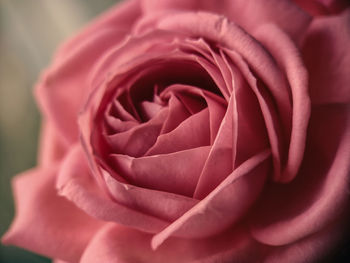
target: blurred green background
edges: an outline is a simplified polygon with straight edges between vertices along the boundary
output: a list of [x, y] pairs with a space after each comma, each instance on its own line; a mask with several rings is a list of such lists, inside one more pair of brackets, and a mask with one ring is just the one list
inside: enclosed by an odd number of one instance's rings
[[[14, 214], [14, 206], [10, 183], [11, 179], [15, 174], [35, 166], [40, 122], [40, 116], [33, 97], [33, 87], [41, 70], [48, 65], [58, 44], [85, 25], [86, 23], [117, 2], [116, 0], [101, 0], [97, 1], [89, 0], [0, 0], [0, 237], [9, 226]], [[50, 262], [50, 260], [17, 248], [0, 245], [0, 263], [27, 263]]]

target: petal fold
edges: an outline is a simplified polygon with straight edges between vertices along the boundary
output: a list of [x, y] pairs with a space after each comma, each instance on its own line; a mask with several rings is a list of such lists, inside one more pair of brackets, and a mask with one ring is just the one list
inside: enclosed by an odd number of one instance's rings
[[103, 224], [102, 222], [90, 217], [65, 198], [57, 195], [55, 184], [56, 176], [58, 172], [58, 168], [57, 163], [49, 167], [33, 169], [15, 177], [13, 181], [13, 185], [16, 205], [16, 214], [15, 219], [8, 231], [2, 239], [3, 244], [9, 244], [18, 246], [49, 257], [59, 258], [71, 262], [78, 262], [81, 255], [87, 244], [94, 234]]
[[350, 76], [349, 72], [350, 64], [350, 54], [349, 50], [350, 34], [350, 8], [339, 15], [335, 16], [320, 17], [313, 20], [307, 32], [302, 47], [303, 57], [310, 74], [310, 93], [312, 104], [343, 103], [350, 103]]
[[232, 225], [244, 215], [259, 195], [262, 189], [269, 167], [267, 160], [270, 155], [270, 150], [266, 150], [254, 156], [242, 164], [227, 177], [219, 186], [203, 199], [198, 204], [188, 211], [182, 216], [152, 238], [152, 248], [156, 249], [166, 240], [171, 236], [176, 236], [190, 238], [202, 238], [217, 234]]
[[150, 215], [145, 214], [120, 204], [113, 200], [103, 188], [97, 184], [96, 180], [92, 177], [91, 172], [86, 159], [85, 154], [80, 145], [75, 145], [64, 160], [60, 170], [57, 186], [60, 194], [77, 205], [81, 209], [94, 218], [97, 218], [103, 221], [110, 221], [121, 224], [148, 232], [157, 232], [164, 228], [168, 223], [165, 221]]
[[266, 186], [252, 217], [251, 232], [254, 237], [262, 243], [277, 246], [289, 244], [309, 235], [319, 231], [338, 218], [342, 212], [346, 210], [349, 205], [349, 195], [348, 186], [350, 170], [350, 132], [349, 107], [342, 105], [326, 105], [314, 107], [312, 112], [306, 147], [305, 157], [298, 176], [291, 182], [285, 185], [273, 183]]

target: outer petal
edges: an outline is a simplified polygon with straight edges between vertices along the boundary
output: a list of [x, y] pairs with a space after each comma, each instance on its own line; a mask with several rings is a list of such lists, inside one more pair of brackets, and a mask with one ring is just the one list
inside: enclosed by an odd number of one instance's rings
[[292, 125], [290, 133], [289, 152], [288, 151], [287, 163], [282, 174], [281, 182], [289, 182], [295, 177], [300, 167], [300, 165], [303, 159], [307, 130], [311, 111], [310, 100], [308, 92], [308, 76], [307, 71], [302, 61], [298, 50], [290, 39], [277, 27], [273, 25], [265, 25], [257, 30], [256, 36], [260, 42], [266, 46], [277, 62], [284, 71], [289, 82], [292, 95], [293, 106], [292, 117]]
[[242, 164], [227, 177], [218, 187], [191, 209], [159, 233], [154, 236], [152, 240], [152, 247], [156, 248], [171, 236], [176, 236], [190, 238], [200, 238], [215, 235], [226, 229], [231, 225], [237, 222], [247, 211], [259, 195], [265, 180], [268, 168], [269, 168], [266, 161], [270, 155], [270, 151], [266, 150], [257, 154]]
[[230, 261], [223, 262], [257, 262], [260, 256], [258, 245], [246, 233], [244, 228], [231, 230], [218, 236], [207, 239], [195, 239], [197, 240], [173, 238], [169, 240], [161, 247], [155, 251], [151, 249], [150, 243], [151, 235], [116, 225], [109, 224], [99, 232], [90, 243], [82, 258], [81, 263], [93, 263], [97, 262], [120, 263], [128, 263], [132, 262], [145, 263], [162, 263], [167, 262], [171, 263], [210, 262], [210, 263], [219, 262], [223, 258], [222, 254], [230, 250]]
[[273, 184], [265, 187], [265, 191], [252, 217], [252, 235], [261, 242], [272, 245], [284, 245], [298, 240], [306, 236], [321, 230], [331, 222], [338, 218], [344, 209], [348, 209], [349, 201], [349, 189], [348, 191], [350, 168], [350, 130], [349, 107], [338, 105], [328, 105], [313, 108], [307, 142], [305, 158], [298, 176], [290, 183], [286, 185]]
[[98, 18], [90, 23], [87, 27], [74, 37], [69, 40], [60, 47], [57, 53], [56, 59], [59, 59], [63, 57], [70, 56], [71, 52], [79, 48], [80, 44], [90, 37], [94, 33], [102, 28], [120, 28], [129, 31], [130, 29], [141, 14], [139, 0], [128, 0], [120, 3], [115, 6]]
[[70, 262], [59, 260], [61, 259], [55, 259], [54, 258], [53, 263], [70, 263]]
[[[266, 23], [274, 23], [279, 25], [282, 29], [290, 34], [294, 39], [298, 39], [311, 20], [311, 17], [291, 1], [285, 0], [257, 0], [253, 1], [239, 0], [223, 0], [219, 1], [213, 0], [179, 0], [175, 1], [169, 0], [143, 0], [142, 2], [143, 12], [154, 14], [152, 13], [162, 10], [169, 10], [173, 9], [198, 11], [202, 10], [223, 15], [232, 20], [244, 28], [249, 32], [253, 31], [257, 27]], [[290, 23], [290, 21], [294, 21], [294, 23]]]
[[331, 252], [341, 244], [343, 238], [345, 237], [344, 232], [345, 220], [341, 220], [344, 222], [337, 221], [321, 230], [321, 231], [314, 234], [294, 243], [283, 246], [273, 248], [263, 262], [266, 263], [293, 262], [339, 262], [330, 257], [332, 253]]
[[109, 192], [116, 201], [117, 202], [131, 208], [134, 208], [147, 214], [156, 216], [170, 222], [175, 220], [198, 203], [198, 200], [181, 195], [139, 187], [132, 185], [121, 183], [106, 172], [104, 172], [104, 178]]
[[308, 30], [304, 41], [302, 50], [304, 59], [310, 75], [310, 94], [312, 103], [316, 104], [337, 103], [350, 103], [350, 76], [349, 72], [350, 64], [350, 54], [349, 50], [350, 36], [350, 7], [348, 10], [337, 16], [323, 17], [314, 19]]
[[57, 182], [57, 186], [59, 190], [59, 194], [65, 197], [76, 204], [80, 208], [93, 217], [105, 221], [112, 221], [148, 232], [157, 232], [164, 228], [168, 223], [165, 221], [150, 215], [145, 214], [120, 204], [114, 201], [101, 186], [99, 187], [90, 172], [85, 155], [80, 145], [76, 144], [67, 155], [61, 166], [59, 177]]
[[124, 178], [142, 187], [179, 194], [191, 197], [192, 196], [200, 174], [209, 152], [210, 146], [201, 147], [190, 149], [168, 154], [163, 154], [145, 157], [135, 158], [124, 155], [114, 154], [110, 156], [112, 161], [119, 170]]
[[120, 8], [114, 9], [77, 36], [62, 47], [57, 54], [52, 66], [46, 71], [37, 87], [36, 92], [37, 97], [42, 110], [48, 119], [53, 122], [56, 128], [67, 144], [70, 143], [78, 138], [78, 127], [76, 121], [77, 116], [81, 106], [90, 91], [89, 82], [90, 72], [93, 66], [100, 57], [110, 48], [119, 44], [129, 32], [132, 24], [139, 14], [137, 1], [129, 1]]
[[57, 165], [51, 165], [51, 167], [38, 169], [29, 171], [14, 178], [13, 182], [17, 212], [15, 219], [10, 229], [1, 240], [6, 244], [16, 245], [24, 248], [50, 257], [54, 257], [73, 262], [77, 262], [86, 245], [94, 234], [100, 227], [102, 223], [88, 216], [64, 198], [57, 196], [55, 186], [55, 181], [57, 170]]
[[42, 123], [40, 138], [39, 153], [38, 160], [38, 164], [42, 166], [49, 166], [62, 159], [67, 150], [67, 146], [65, 145], [64, 141], [51, 122], [46, 121], [48, 120], [43, 120]]
[[64, 139], [66, 144], [70, 142], [75, 141], [78, 137], [78, 128], [76, 122], [77, 115], [82, 104], [90, 89], [88, 82], [89, 72], [91, 71], [91, 67], [108, 48], [115, 45], [120, 41], [124, 34], [117, 30], [107, 28], [97, 32], [80, 44], [79, 48], [69, 56], [54, 63], [48, 71], [43, 76], [36, 90], [36, 95], [43, 112], [49, 120], [53, 122], [57, 130]]

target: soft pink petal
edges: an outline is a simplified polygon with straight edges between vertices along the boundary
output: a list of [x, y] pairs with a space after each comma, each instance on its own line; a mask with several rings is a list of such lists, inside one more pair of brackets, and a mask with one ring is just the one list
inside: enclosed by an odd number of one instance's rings
[[[266, 23], [274, 23], [279, 25], [280, 27], [294, 38], [298, 40], [312, 18], [310, 16], [291, 1], [285, 0], [259, 0], [255, 1], [235, 0], [237, 1], [225, 0], [218, 1], [214, 0], [180, 0], [176, 1], [168, 0], [142, 0], [142, 5], [143, 11], [147, 14], [154, 15], [155, 12], [170, 10], [202, 11], [206, 11], [223, 15], [227, 17], [248, 31], [252, 32], [257, 27]], [[290, 21], [294, 21], [294, 23], [290, 23]]]
[[200, 65], [204, 68], [213, 79], [217, 86], [217, 89], [219, 89], [226, 100], [229, 100], [230, 94], [232, 91], [232, 81], [231, 83], [228, 76], [228, 69], [223, 65], [221, 57], [212, 48], [207, 41], [202, 38], [197, 39], [186, 39], [180, 43], [180, 48], [186, 53], [192, 54], [194, 53], [198, 54], [196, 59]]
[[283, 168], [282, 174], [279, 180], [282, 182], [289, 182], [296, 176], [303, 158], [307, 131], [311, 109], [308, 86], [308, 73], [302, 61], [301, 56], [297, 48], [289, 37], [277, 27], [273, 25], [266, 25], [259, 28], [255, 35], [260, 42], [265, 45], [284, 71], [289, 82], [292, 95], [293, 107], [292, 125], [290, 135], [289, 151], [286, 164]]
[[207, 108], [206, 108], [183, 121], [180, 125], [170, 132], [165, 134], [160, 135], [156, 140], [155, 144], [147, 152], [147, 156], [158, 154], [170, 153], [178, 151], [185, 150], [197, 147], [206, 146], [210, 145], [209, 113]]
[[214, 64], [213, 64], [206, 59], [202, 58], [199, 56], [195, 57], [195, 59], [198, 63], [200, 65], [206, 70], [209, 75], [213, 80], [221, 92], [226, 101], [228, 101], [230, 97], [230, 94], [229, 89], [226, 85], [225, 80], [222, 75], [218, 67], [218, 65]]
[[110, 116], [105, 116], [105, 120], [108, 127], [110, 131], [108, 134], [113, 134], [121, 132], [124, 132], [136, 127], [137, 125], [138, 127], [139, 123], [135, 121], [123, 121], [118, 118], [108, 115]]
[[[171, 94], [175, 94], [176, 96], [182, 103], [187, 110], [193, 114], [195, 114], [207, 107], [209, 112], [210, 141], [211, 145], [212, 144], [216, 136], [222, 120], [226, 111], [227, 103], [224, 98], [212, 92], [207, 90], [200, 87], [196, 87], [188, 85], [180, 84], [175, 84], [170, 86], [169, 86], [163, 91], [162, 95], [166, 96], [170, 93]], [[203, 125], [206, 126], [206, 124]]]
[[59, 194], [65, 197], [77, 205], [81, 209], [93, 217], [105, 221], [111, 221], [148, 232], [157, 232], [164, 228], [168, 223], [162, 220], [133, 209], [122, 205], [114, 201], [105, 190], [98, 186], [96, 180], [92, 176], [84, 153], [80, 145], [74, 145], [61, 166], [57, 186], [59, 190]]
[[168, 102], [169, 112], [167, 117], [164, 123], [160, 134], [162, 134], [170, 132], [176, 128], [180, 123], [187, 119], [190, 115], [190, 113], [177, 97], [173, 94], [171, 94], [169, 99]]
[[332, 251], [336, 251], [336, 248], [341, 245], [342, 239], [347, 238], [345, 232], [344, 232], [346, 224], [343, 220], [338, 220], [333, 223], [320, 231], [294, 243], [283, 246], [274, 247], [268, 255], [263, 262], [266, 263], [294, 262], [337, 262], [331, 257]]
[[157, 114], [163, 107], [163, 105], [160, 105], [160, 104], [148, 101], [143, 101], [140, 106], [141, 108], [141, 110], [146, 121], [152, 118], [157, 115]]
[[349, 43], [350, 41], [350, 9], [348, 9], [340, 15], [325, 17], [314, 19], [307, 32], [303, 45], [303, 56], [310, 75], [310, 85], [309, 85], [311, 100], [313, 104], [339, 103], [350, 103], [350, 73], [349, 75], [350, 61]]
[[54, 63], [49, 70], [46, 71], [37, 87], [36, 92], [37, 97], [42, 110], [45, 115], [50, 121], [54, 123], [55, 127], [67, 144], [78, 139], [78, 129], [76, 121], [78, 113], [90, 91], [90, 87], [88, 81], [89, 76], [92, 66], [105, 51], [120, 41], [124, 34], [115, 29], [103, 29], [93, 34], [82, 42], [77, 50], [69, 56]]
[[234, 151], [236, 147], [237, 140], [237, 111], [234, 116], [235, 108], [233, 96], [232, 96], [228, 106], [227, 110], [219, 128], [218, 133], [212, 146], [211, 147], [208, 158], [205, 163], [194, 193], [194, 198], [202, 199], [212, 191], [231, 173], [234, 168], [234, 158], [235, 156]]
[[104, 177], [108, 191], [117, 202], [126, 206], [145, 213], [170, 222], [176, 219], [182, 215], [188, 210], [198, 203], [198, 200], [181, 195], [174, 194], [172, 193], [148, 189], [120, 182], [104, 171]]
[[304, 160], [298, 176], [290, 183], [285, 185], [273, 183], [266, 185], [265, 190], [252, 218], [252, 225], [251, 230], [254, 237], [261, 242], [272, 245], [285, 245], [318, 231], [337, 218], [349, 205], [349, 191], [348, 186], [350, 170], [350, 132], [349, 107], [339, 105], [315, 106], [312, 112]]
[[[277, 180], [280, 176], [281, 172], [282, 160], [282, 153], [285, 147], [285, 143], [283, 139], [281, 124], [275, 108], [274, 106], [275, 104], [273, 100], [269, 94], [266, 87], [262, 85], [260, 80], [253, 75], [248, 65], [240, 55], [236, 52], [231, 50], [225, 49], [225, 53], [233, 62], [239, 68], [247, 83], [254, 93], [259, 103], [262, 115], [265, 123], [266, 131], [268, 136], [264, 138], [268, 138], [271, 150], [274, 167], [273, 179]], [[290, 118], [286, 115], [285, 125], [288, 123]], [[236, 151], [240, 156], [242, 148], [240, 148], [240, 151]], [[242, 97], [238, 100], [237, 100], [239, 104]], [[264, 143], [262, 140], [260, 143]], [[239, 160], [242, 158], [238, 158], [238, 162]], [[263, 137], [265, 134], [265, 130], [264, 132]], [[256, 115], [254, 119], [257, 117]], [[244, 116], [243, 121], [244, 123]]]
[[42, 78], [36, 89], [36, 95], [42, 110], [49, 120], [53, 122], [56, 129], [68, 144], [77, 139], [79, 134], [76, 119], [78, 113], [90, 91], [89, 81], [90, 77], [90, 72], [96, 62], [109, 48], [117, 46], [125, 37], [129, 32], [134, 22], [140, 15], [140, 10], [138, 1], [130, 0], [118, 6], [102, 16], [75, 37], [65, 43], [58, 51], [51, 67], [44, 73]]
[[235, 126], [237, 126], [236, 130], [237, 134], [237, 140], [234, 160], [234, 166], [236, 167], [246, 160], [255, 153], [259, 152], [268, 147], [269, 143], [263, 116], [260, 108], [259, 101], [253, 91], [249, 86], [243, 75], [238, 67], [223, 50], [220, 54], [229, 71], [230, 78], [233, 86], [232, 93], [235, 97], [237, 114]]
[[250, 158], [235, 170], [214, 190], [196, 205], [182, 216], [152, 238], [152, 247], [157, 248], [166, 240], [172, 236], [176, 236], [190, 238], [202, 238], [217, 234], [226, 229], [235, 223], [244, 215], [259, 195], [264, 183], [269, 167], [267, 160], [270, 155], [270, 150], [265, 150]]
[[[130, 81], [134, 82], [141, 76], [151, 75], [154, 67], [158, 67], [154, 63], [154, 59], [159, 57], [162, 54], [166, 54], [167, 59], [171, 58], [175, 48], [174, 42], [174, 38], [178, 37], [183, 38], [178, 34], [170, 32], [160, 31], [155, 29], [146, 34], [131, 34], [121, 45], [117, 45], [107, 51], [94, 67], [94, 68], [91, 74], [92, 85], [95, 87], [106, 81], [106, 72], [109, 81], [117, 76], [127, 72], [134, 71], [139, 66], [147, 63], [147, 67], [144, 66], [140, 69], [138, 69]], [[163, 55], [163, 60], [165, 59]]]
[[66, 152], [68, 147], [62, 139], [60, 135], [55, 128], [52, 123], [48, 122], [47, 120], [43, 120], [41, 128], [38, 159], [38, 164], [41, 166], [48, 166], [53, 164], [63, 158]]
[[72, 262], [64, 261], [59, 259], [55, 259], [51, 262], [56, 263], [70, 263]]
[[131, 129], [124, 132], [119, 133], [112, 135], [107, 135], [106, 138], [107, 141], [112, 148], [112, 152], [115, 153], [128, 154], [126, 155], [137, 157], [141, 156], [146, 153], [149, 148], [155, 143], [162, 129], [163, 123], [166, 118], [168, 114], [168, 110], [169, 109], [165, 108], [157, 114], [157, 116], [145, 123], [143, 123]]
[[138, 262], [139, 263], [162, 263], [166, 262], [173, 263], [186, 263], [199, 262], [214, 263], [219, 262], [225, 252], [230, 251], [230, 261], [224, 262], [254, 262], [254, 259], [259, 259], [260, 253], [258, 245], [249, 236], [244, 228], [230, 230], [220, 235], [206, 239], [199, 239], [193, 240], [189, 239], [171, 238], [156, 250], [152, 250], [150, 243], [152, 236], [132, 229], [110, 224], [100, 231], [91, 241], [82, 258], [81, 263], [93, 263], [97, 262], [120, 263]]
[[131, 182], [139, 186], [151, 189], [180, 194], [187, 196], [192, 196], [210, 149], [210, 146], [205, 146], [166, 154], [162, 154], [144, 157], [135, 158], [125, 155], [112, 154], [110, 157], [119, 174]]
[[50, 167], [31, 170], [15, 177], [13, 183], [17, 213], [15, 219], [10, 228], [1, 241], [5, 244], [15, 245], [49, 257], [54, 257], [73, 262], [78, 262], [82, 252], [89, 241], [98, 229], [102, 226], [102, 222], [96, 220], [87, 215], [63, 197], [57, 195], [55, 186], [55, 182], [58, 169], [57, 164], [51, 164]]
[[57, 52], [56, 59], [59, 60], [68, 56], [69, 56], [77, 50], [83, 42], [96, 32], [103, 28], [117, 28], [122, 29], [126, 32], [130, 31], [130, 30], [134, 23], [141, 15], [140, 5], [138, 0], [129, 0], [127, 1], [123, 1], [116, 5], [108, 11], [90, 23], [87, 27], [82, 30], [76, 35], [61, 46]]
[[137, 122], [137, 119], [129, 112], [128, 112], [118, 100], [120, 98], [116, 98], [111, 104], [110, 106], [111, 108], [106, 113], [114, 116], [119, 118], [124, 121], [132, 121]]

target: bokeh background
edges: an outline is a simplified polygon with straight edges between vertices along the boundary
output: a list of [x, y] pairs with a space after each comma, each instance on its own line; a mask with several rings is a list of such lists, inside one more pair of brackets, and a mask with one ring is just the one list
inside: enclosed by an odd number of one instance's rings
[[[37, 147], [40, 122], [40, 116], [33, 97], [33, 87], [42, 69], [48, 65], [58, 44], [78, 30], [99, 14], [119, 1], [112, 0], [0, 0], [0, 237], [9, 226], [14, 214], [14, 206], [10, 183], [12, 177], [16, 174], [34, 166], [36, 162]], [[50, 260], [15, 247], [5, 246], [0, 245], [0, 263], [36, 263], [51, 262]]]

